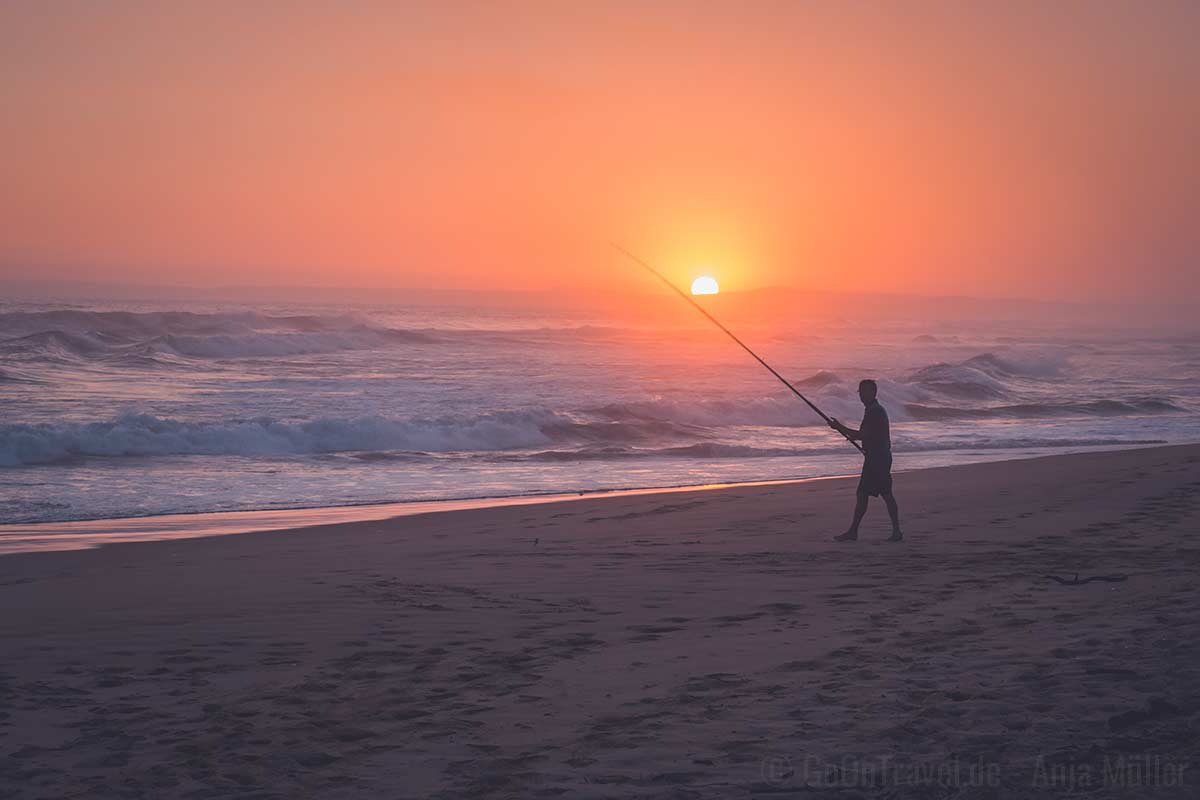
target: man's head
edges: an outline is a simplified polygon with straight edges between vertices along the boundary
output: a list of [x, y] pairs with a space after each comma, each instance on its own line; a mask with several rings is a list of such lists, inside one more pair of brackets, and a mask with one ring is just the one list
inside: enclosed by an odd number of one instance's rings
[[859, 397], [864, 405], [868, 405], [876, 399], [878, 391], [877, 385], [875, 381], [871, 379], [865, 379], [859, 382], [858, 391]]

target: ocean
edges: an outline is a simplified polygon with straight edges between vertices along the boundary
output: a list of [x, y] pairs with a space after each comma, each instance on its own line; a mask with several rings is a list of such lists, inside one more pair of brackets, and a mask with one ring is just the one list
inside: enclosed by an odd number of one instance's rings
[[[9, 302], [0, 305], [0, 523], [27, 523], [237, 510], [300, 508], [799, 478], [857, 473], [859, 454], [729, 340], [697, 316], [695, 325], [663, 328], [612, 321], [594, 312], [423, 306], [239, 305], [198, 302]], [[828, 413], [854, 425], [862, 413], [855, 391], [860, 377], [874, 377], [891, 418], [896, 470], [1088, 450], [1200, 441], [1200, 337], [1175, 334], [1081, 332], [1063, 324], [897, 321], [866, 324], [836, 320], [738, 329], [751, 346]]]

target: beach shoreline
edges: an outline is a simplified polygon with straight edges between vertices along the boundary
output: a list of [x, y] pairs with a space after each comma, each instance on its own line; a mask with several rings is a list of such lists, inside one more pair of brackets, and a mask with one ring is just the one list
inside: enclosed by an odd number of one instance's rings
[[[983, 463], [898, 473], [895, 484], [908, 540], [887, 544], [887, 514], [874, 502], [856, 544], [830, 541], [849, 521], [854, 478], [481, 508], [259, 533], [132, 543], [69, 551], [15, 553], [0, 559], [0, 599], [11, 612], [0, 619], [0, 793], [12, 796], [244, 797], [746, 797], [797, 794], [817, 798], [889, 792], [891, 797], [1060, 797], [1067, 780], [1095, 796], [1194, 797], [1200, 702], [1200, 606], [1194, 588], [1200, 553], [1193, 538], [1200, 518], [1200, 444]], [[953, 767], [953, 786], [903, 776], [944, 775]], [[1144, 772], [1153, 783], [1133, 790], [1125, 783]]]
[[[269, 531], [280, 532], [323, 525], [384, 520], [402, 516], [572, 501], [583, 499], [609, 499], [650, 494], [703, 491], [857, 478], [857, 473], [756, 480], [730, 481], [680, 485], [575, 490], [509, 495], [392, 501], [388, 502], [159, 514], [59, 521], [0, 524], [0, 557], [17, 553], [84, 549], [112, 544], [229, 535]], [[951, 468], [970, 464], [1021, 461], [1087, 453], [1102, 453], [1180, 445], [1134, 443], [1123, 446], [1108, 445], [1062, 453], [1046, 452], [1015, 454], [988, 460], [905, 468], [901, 462], [895, 473]]]
[[708, 491], [739, 487], [788, 484], [851, 477], [842, 475], [787, 479], [656, 487], [640, 487], [453, 499], [419, 500], [327, 506], [168, 514], [37, 523], [0, 524], [0, 556], [18, 553], [85, 549], [119, 543], [129, 543], [265, 532], [282, 532], [319, 526], [385, 520], [407, 516], [574, 501], [581, 499], [605, 499], [664, 493]]

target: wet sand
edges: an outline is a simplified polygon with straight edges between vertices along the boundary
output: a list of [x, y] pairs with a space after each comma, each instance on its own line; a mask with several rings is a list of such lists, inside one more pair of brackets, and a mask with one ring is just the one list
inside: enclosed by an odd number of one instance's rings
[[0, 556], [0, 797], [412, 797], [848, 798], [1055, 797], [1195, 797], [1200, 777], [1200, 599], [1196, 591], [1200, 554], [1200, 446], [1180, 446], [943, 468], [899, 474], [895, 482], [909, 540], [891, 545], [883, 505], [875, 500], [857, 544], [831, 542], [845, 527], [853, 500], [854, 479], [456, 511], [293, 530]]

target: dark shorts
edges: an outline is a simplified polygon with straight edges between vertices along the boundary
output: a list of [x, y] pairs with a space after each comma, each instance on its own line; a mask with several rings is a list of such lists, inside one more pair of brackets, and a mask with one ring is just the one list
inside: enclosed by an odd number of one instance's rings
[[868, 455], [865, 459], [857, 492], [871, 496], [892, 493], [892, 479], [891, 474], [892, 458], [891, 453], [880, 455]]

